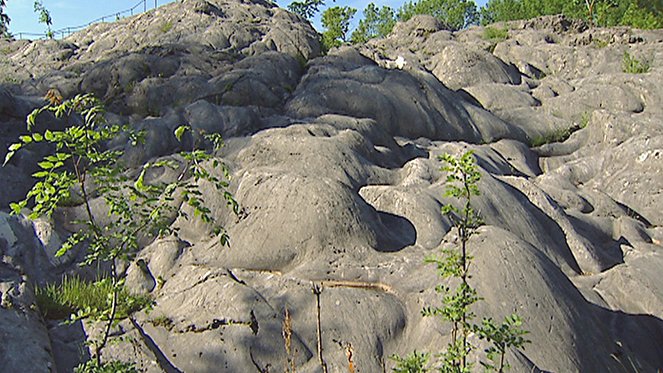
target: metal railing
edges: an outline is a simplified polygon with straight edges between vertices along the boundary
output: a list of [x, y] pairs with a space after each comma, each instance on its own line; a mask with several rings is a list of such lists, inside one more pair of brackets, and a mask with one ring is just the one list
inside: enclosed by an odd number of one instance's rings
[[[139, 14], [147, 11], [148, 7], [148, 0], [142, 0], [129, 9], [128, 9], [100, 17], [83, 25], [66, 27], [51, 31], [53, 38], [59, 38], [61, 39], [98, 22], [116, 21], [126, 16], [132, 16], [135, 14]], [[46, 32], [42, 33], [22, 32], [14, 32], [12, 36], [16, 39], [44, 39], [49, 38], [49, 34]], [[158, 7], [158, 1], [154, 0], [154, 8]], [[142, 6], [142, 11], [139, 10]]]

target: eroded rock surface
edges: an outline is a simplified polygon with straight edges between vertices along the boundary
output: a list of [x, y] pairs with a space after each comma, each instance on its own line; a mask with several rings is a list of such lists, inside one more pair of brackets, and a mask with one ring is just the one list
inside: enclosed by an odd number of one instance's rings
[[[451, 33], [430, 17], [419, 16], [398, 26], [387, 38], [333, 50], [322, 58], [315, 31], [300, 18], [262, 1], [186, 0], [111, 24], [99, 24], [60, 41], [10, 42], [0, 64], [0, 137], [5, 148], [24, 132], [24, 117], [49, 89], [56, 88], [66, 97], [93, 91], [107, 102], [109, 121], [130, 124], [147, 132], [147, 142], [139, 149], [128, 149], [125, 159], [134, 166], [181, 150], [172, 131], [183, 122], [205, 132], [222, 134], [227, 145], [216, 157], [229, 165], [232, 175], [231, 189], [243, 211], [235, 217], [212, 186], [201, 186], [215, 217], [228, 229], [232, 246], [221, 248], [203, 224], [178, 219], [181, 237], [165, 237], [145, 245], [129, 268], [130, 287], [154, 295], [155, 309], [119, 323], [105, 357], [136, 362], [144, 371], [279, 371], [287, 363], [281, 330], [286, 307], [292, 317], [292, 342], [298, 372], [317, 372], [316, 300], [310, 286], [320, 284], [323, 353], [331, 372], [347, 371], [347, 348], [351, 344], [355, 366], [365, 373], [391, 369], [390, 355], [421, 351], [439, 352], [448, 339], [449, 327], [419, 314], [423, 306], [440, 304], [434, 288], [440, 281], [433, 267], [422, 260], [458, 239], [449, 219], [440, 214], [446, 177], [437, 156], [474, 150], [483, 176], [476, 204], [486, 223], [468, 246], [476, 259], [471, 280], [484, 299], [476, 308], [478, 316], [522, 315], [532, 343], [508, 356], [514, 371], [622, 371], [633, 366], [644, 372], [663, 368], [663, 245], [663, 197], [662, 30], [594, 29], [559, 16], [495, 26], [509, 28], [506, 41], [484, 40], [481, 26]], [[73, 226], [61, 224], [64, 217], [79, 214], [79, 206], [60, 210], [51, 220], [31, 223], [19, 217], [1, 216], [0, 311], [0, 367], [37, 363], [36, 371], [67, 371], [87, 355], [75, 353], [83, 335], [80, 324], [68, 329], [40, 319], [31, 289], [75, 268], [76, 256], [54, 258], [54, 249]], [[0, 169], [1, 203], [15, 201], [30, 187], [32, 166], [45, 149], [32, 149]], [[624, 52], [650, 61], [651, 71], [635, 75], [621, 71]], [[85, 332], [93, 335], [100, 325], [85, 324]], [[153, 178], [173, 177], [166, 172]], [[45, 118], [37, 126], [51, 125]]]

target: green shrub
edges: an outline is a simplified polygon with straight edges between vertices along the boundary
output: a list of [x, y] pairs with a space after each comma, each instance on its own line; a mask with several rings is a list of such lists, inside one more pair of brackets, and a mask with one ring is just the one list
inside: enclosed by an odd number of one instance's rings
[[112, 361], [101, 363], [99, 363], [93, 359], [88, 362], [81, 364], [74, 369], [74, 373], [138, 373], [139, 371], [133, 363], [129, 363], [120, 361]]
[[626, 50], [623, 55], [622, 64], [622, 71], [625, 73], [636, 74], [647, 73], [650, 69], [650, 62], [646, 60], [640, 60], [633, 56]]
[[[51, 284], [41, 287], [36, 287], [35, 292], [38, 307], [44, 318], [58, 320], [72, 317], [76, 319], [89, 318], [97, 320], [107, 320], [108, 316], [105, 310], [110, 310], [113, 293], [113, 286], [109, 278], [94, 282], [89, 282], [76, 277], [64, 277], [60, 284]], [[126, 288], [122, 286], [118, 291], [117, 319], [123, 319], [144, 308], [151, 306], [153, 300], [148, 296], [139, 296], [130, 294]]]
[[483, 39], [491, 41], [496, 42], [502, 41], [508, 39], [508, 29], [504, 28], [485, 27], [482, 35]]

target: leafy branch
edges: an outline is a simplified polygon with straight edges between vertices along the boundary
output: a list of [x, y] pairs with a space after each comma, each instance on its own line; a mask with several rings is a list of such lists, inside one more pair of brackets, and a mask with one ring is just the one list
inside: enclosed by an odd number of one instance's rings
[[[54, 150], [37, 163], [39, 170], [32, 175], [37, 181], [23, 200], [9, 204], [13, 214], [20, 214], [30, 206], [29, 219], [50, 215], [66, 202], [77, 201], [83, 206], [85, 217], [72, 222], [81, 228], [69, 236], [55, 255], [60, 257], [79, 245], [86, 245], [86, 255], [81, 265], [106, 262], [110, 267], [109, 276], [98, 273], [98, 285], [112, 287], [112, 300], [108, 309], [79, 313], [75, 318], [93, 318], [98, 321], [107, 321], [101, 340], [92, 342], [97, 366], [102, 366], [101, 353], [108, 341], [112, 325], [117, 321], [118, 295], [124, 290], [124, 279], [117, 269], [117, 260], [129, 260], [140, 248], [140, 240], [178, 234], [178, 228], [170, 226], [177, 217], [189, 218], [178, 206], [178, 198], [194, 210], [194, 216], [213, 227], [213, 232], [224, 246], [229, 244], [229, 238], [223, 227], [217, 224], [200, 190], [201, 182], [210, 182], [223, 197], [233, 212], [238, 213], [239, 206], [228, 189], [230, 176], [227, 167], [206, 151], [196, 148], [198, 144], [194, 141], [192, 150], [179, 152], [180, 162], [168, 159], [149, 162], [137, 171], [130, 170], [122, 163], [123, 149], [109, 149], [107, 144], [121, 134], [126, 135], [132, 147], [145, 141], [145, 135], [128, 127], [106, 123], [103, 106], [93, 95], [85, 94], [63, 102], [54, 98], [48, 105], [34, 110], [27, 118], [27, 134], [19, 137], [18, 142], [10, 145], [4, 164], [10, 162], [14, 155], [23, 148], [37, 144], [45, 145]], [[64, 130], [34, 131], [36, 119], [41, 115], [49, 112], [66, 122]], [[177, 179], [169, 182], [149, 182], [148, 177], [151, 171], [160, 168], [180, 170]], [[102, 198], [109, 218], [107, 222], [101, 223], [91, 204], [94, 197]], [[213, 145], [213, 151], [224, 145], [219, 134], [202, 136]], [[181, 126], [175, 130], [174, 136], [180, 140], [189, 127]], [[211, 171], [218, 168], [222, 170], [222, 177], [217, 176]]]

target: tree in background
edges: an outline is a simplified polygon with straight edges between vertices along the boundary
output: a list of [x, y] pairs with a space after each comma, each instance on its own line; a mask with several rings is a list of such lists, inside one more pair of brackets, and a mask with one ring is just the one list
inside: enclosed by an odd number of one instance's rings
[[480, 11], [481, 23], [484, 25], [499, 22], [518, 19], [525, 19], [526, 17], [521, 1], [517, 0], [489, 0], [486, 6], [482, 7]]
[[633, 1], [625, 10], [621, 18], [621, 25], [628, 25], [642, 29], [650, 29], [663, 28], [663, 6], [660, 6], [663, 2], [659, 2], [659, 8], [656, 8], [653, 3], [651, 8], [647, 8], [646, 6], [639, 6]]
[[6, 6], [6, 1], [4, 0], [0, 0], [0, 37], [8, 38], [10, 35], [8, 31], [8, 27], [10, 20], [10, 18], [4, 13], [4, 9]]
[[363, 10], [364, 19], [360, 20], [358, 26], [351, 35], [351, 39], [352, 43], [364, 43], [371, 39], [375, 38], [384, 37], [390, 33], [396, 23], [396, 17], [394, 9], [388, 6], [383, 6], [379, 8], [373, 3], [369, 3], [367, 7]]
[[38, 14], [39, 18], [39, 23], [44, 23], [47, 27], [46, 36], [51, 39], [54, 37], [51, 27], [52, 25], [52, 18], [49, 11], [43, 6], [42, 2], [38, 0], [34, 2], [34, 12]]
[[333, 47], [337, 47], [348, 41], [348, 34], [350, 26], [350, 22], [352, 18], [356, 13], [356, 9], [346, 6], [342, 7], [337, 6], [326, 9], [323, 13], [321, 21], [322, 25], [326, 30], [323, 32], [322, 37], [323, 46], [328, 50]]
[[305, 18], [310, 20], [319, 10], [319, 8], [325, 5], [324, 0], [304, 0], [302, 1], [295, 1], [291, 3], [287, 6], [289, 10]]
[[585, 0], [574, 0], [570, 1], [554, 0], [532, 1], [534, 0], [489, 0], [485, 7], [481, 8], [481, 24], [487, 24], [497, 22], [521, 19], [529, 19], [545, 15], [564, 14], [572, 18], [581, 18], [585, 13], [579, 1]]
[[533, 18], [545, 15], [563, 14], [570, 18], [577, 19], [583, 19], [596, 26], [606, 27], [617, 26], [629, 26], [646, 29], [650, 29], [663, 27], [663, 1], [623, 0], [574, 0], [570, 1], [564, 0], [489, 0], [485, 7], [481, 8], [481, 23], [486, 24], [497, 22]]
[[478, 24], [479, 16], [475, 2], [472, 0], [419, 0], [417, 1], [407, 1], [402, 7], [398, 9], [397, 15], [399, 21], [407, 21], [415, 15], [422, 14], [430, 15], [436, 18], [452, 30], [459, 30], [467, 27], [473, 24]]

